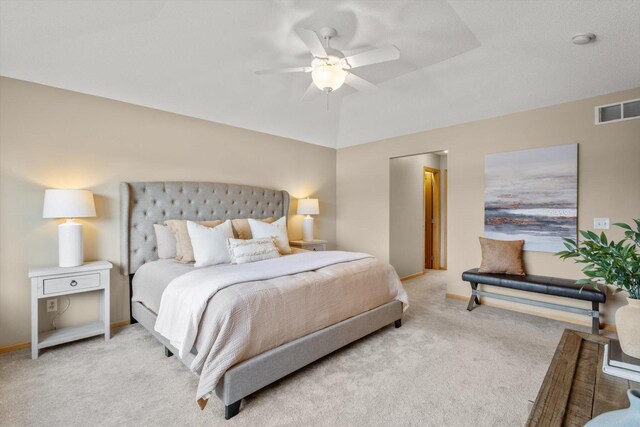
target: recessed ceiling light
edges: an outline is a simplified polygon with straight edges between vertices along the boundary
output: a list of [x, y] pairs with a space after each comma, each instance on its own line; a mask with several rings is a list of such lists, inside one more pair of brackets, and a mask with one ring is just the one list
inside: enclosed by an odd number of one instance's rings
[[596, 35], [592, 33], [581, 33], [574, 35], [572, 38], [572, 42], [577, 45], [582, 45], [587, 44], [592, 42], [596, 40]]
[[446, 154], [448, 154], [448, 150], [446, 150], [442, 151]]

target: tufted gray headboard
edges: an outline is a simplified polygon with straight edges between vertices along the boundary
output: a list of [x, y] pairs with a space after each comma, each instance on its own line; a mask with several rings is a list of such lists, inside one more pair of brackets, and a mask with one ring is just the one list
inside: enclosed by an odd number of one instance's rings
[[130, 183], [122, 182], [120, 186], [121, 220], [121, 254], [122, 274], [134, 274], [140, 266], [147, 262], [157, 259], [156, 242], [153, 224], [161, 224], [168, 219], [205, 220], [220, 219], [279, 217], [287, 216], [289, 207], [289, 194], [285, 191], [280, 191], [256, 187], [232, 184], [200, 182], [142, 182]]

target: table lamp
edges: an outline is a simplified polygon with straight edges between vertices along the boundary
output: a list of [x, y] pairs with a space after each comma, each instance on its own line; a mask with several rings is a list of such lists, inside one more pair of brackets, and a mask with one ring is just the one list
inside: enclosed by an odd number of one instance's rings
[[45, 192], [43, 212], [43, 218], [65, 218], [68, 220], [58, 226], [59, 267], [71, 267], [78, 266], [83, 264], [83, 248], [82, 225], [74, 221], [74, 218], [92, 217], [96, 217], [93, 195], [91, 191], [85, 190], [63, 189], [47, 189]]
[[302, 215], [307, 215], [304, 219], [303, 228], [303, 241], [314, 241], [313, 232], [313, 219], [310, 215], [319, 215], [319, 206], [318, 199], [313, 199], [307, 198], [305, 199], [299, 199], [298, 201], [297, 214]]

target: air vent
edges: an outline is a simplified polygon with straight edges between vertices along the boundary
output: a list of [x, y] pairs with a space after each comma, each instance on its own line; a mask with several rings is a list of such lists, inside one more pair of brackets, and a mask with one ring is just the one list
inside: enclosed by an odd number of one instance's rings
[[600, 106], [596, 107], [595, 112], [595, 125], [616, 122], [637, 118], [640, 118], [640, 99], [633, 100]]

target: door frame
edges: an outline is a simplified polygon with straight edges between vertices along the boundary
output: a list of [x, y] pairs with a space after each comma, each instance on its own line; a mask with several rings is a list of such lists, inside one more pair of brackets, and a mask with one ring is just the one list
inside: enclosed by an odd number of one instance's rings
[[443, 256], [441, 256], [444, 262], [440, 265], [440, 269], [447, 270], [448, 260], [448, 254], [447, 250], [448, 246], [448, 237], [447, 233], [448, 225], [448, 169], [443, 169], [443, 192], [440, 196], [442, 207], [443, 212], [443, 216], [441, 219], [441, 223], [443, 235], [443, 247], [441, 248], [443, 252]]
[[432, 208], [432, 236], [437, 236], [432, 241], [431, 249], [432, 257], [431, 269], [437, 270], [441, 269], [440, 251], [441, 231], [441, 223], [440, 176], [441, 170], [428, 167], [423, 167], [423, 223], [426, 227], [423, 230], [423, 273], [426, 269], [426, 249], [428, 244], [426, 234], [427, 200], [427, 186], [425, 176], [426, 173], [431, 173], [433, 177]]

